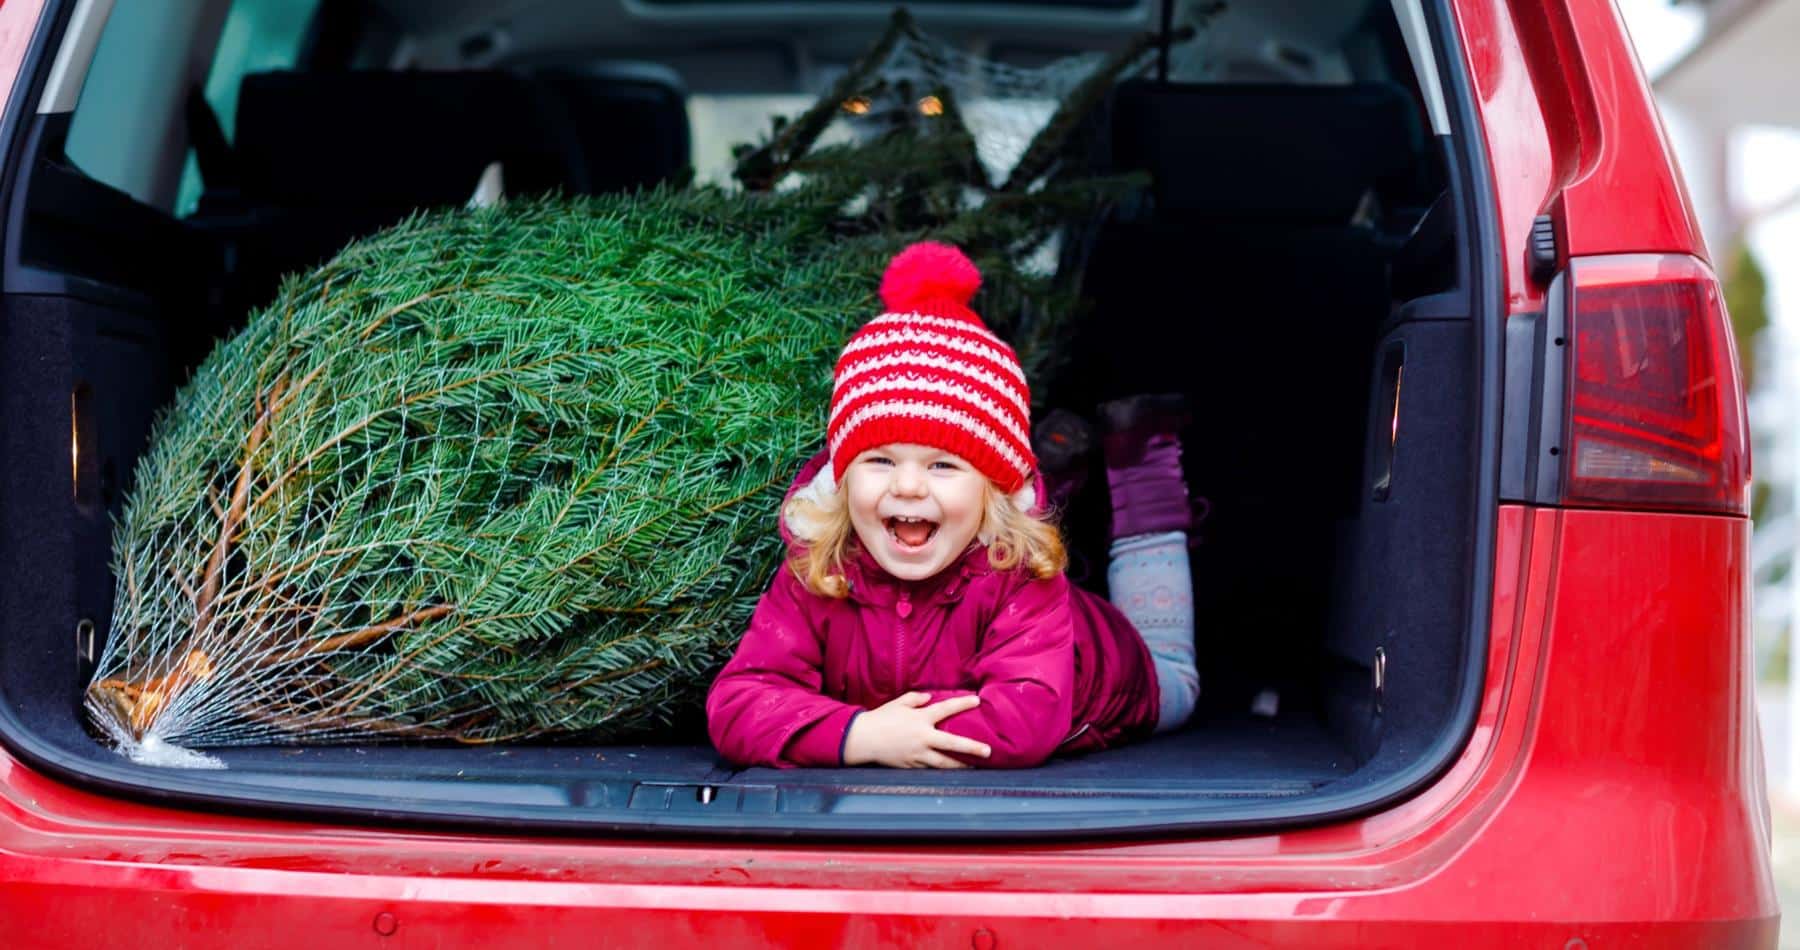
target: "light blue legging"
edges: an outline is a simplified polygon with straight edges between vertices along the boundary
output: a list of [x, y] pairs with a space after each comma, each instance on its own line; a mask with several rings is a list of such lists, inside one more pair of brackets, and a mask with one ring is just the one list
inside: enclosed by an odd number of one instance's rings
[[1123, 537], [1112, 543], [1108, 577], [1111, 600], [1142, 635], [1152, 656], [1161, 698], [1156, 732], [1165, 732], [1182, 726], [1193, 712], [1200, 689], [1196, 660], [1192, 587], [1185, 532], [1169, 532]]

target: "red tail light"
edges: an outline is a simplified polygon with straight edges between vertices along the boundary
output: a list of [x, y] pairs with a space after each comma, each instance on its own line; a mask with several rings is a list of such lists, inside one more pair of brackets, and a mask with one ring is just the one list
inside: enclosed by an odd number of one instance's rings
[[1569, 327], [1572, 349], [1569, 378], [1565, 498], [1569, 503], [1747, 513], [1750, 457], [1736, 352], [1717, 280], [1705, 264], [1686, 255], [1634, 255], [1574, 260]]

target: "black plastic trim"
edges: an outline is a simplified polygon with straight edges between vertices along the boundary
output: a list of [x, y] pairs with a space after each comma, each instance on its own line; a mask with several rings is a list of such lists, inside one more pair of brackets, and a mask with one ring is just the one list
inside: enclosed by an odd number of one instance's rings
[[1528, 252], [1530, 275], [1535, 282], [1541, 285], [1548, 283], [1556, 272], [1559, 255], [1555, 216], [1545, 213], [1534, 218], [1529, 235]]
[[[61, 37], [75, 5], [74, 0], [47, 0], [21, 63], [0, 122], [0, 209], [13, 206], [14, 190], [22, 183], [19, 164], [25, 157], [35, 155], [36, 142], [25, 132], [36, 115], [56, 43]], [[10, 233], [0, 232], [0, 242], [11, 247]], [[17, 292], [9, 280], [2, 289], [7, 292]], [[0, 227], [11, 228], [14, 222], [6, 221]]]
[[[88, 188], [85, 197], [95, 205], [81, 208], [82, 217], [114, 209], [145, 217], [159, 214], [106, 185], [90, 179], [63, 161], [63, 147], [70, 128], [70, 112], [27, 116], [19, 133], [25, 144], [24, 161], [8, 179], [4, 195], [5, 239], [0, 261], [5, 293], [73, 297], [103, 305], [142, 312], [155, 308], [155, 295], [144, 289], [38, 266], [28, 259], [24, 240], [11, 237], [21, 232], [32, 212], [31, 201], [35, 185], [39, 193], [59, 187]], [[167, 250], [167, 241], [156, 245], [159, 253]], [[176, 227], [172, 236], [178, 239], [185, 237]]]
[[1393, 326], [1404, 323], [1433, 322], [1463, 322], [1470, 319], [1471, 302], [1467, 291], [1459, 289], [1432, 294], [1408, 300], [1401, 304], [1394, 316], [1383, 328], [1384, 332]]
[[[1357, 789], [1239, 799], [1205, 799], [1204, 805], [1156, 794], [1131, 795], [1128, 785], [1101, 799], [1041, 789], [992, 797], [1009, 806], [971, 814], [921, 806], [937, 800], [927, 788], [898, 795], [839, 790], [840, 800], [861, 794], [869, 810], [774, 814], [751, 826], [738, 811], [613, 808], [610, 795], [584, 804], [460, 803], [454, 812], [402, 781], [372, 782], [371, 794], [348, 794], [301, 790], [268, 773], [269, 782], [232, 787], [214, 772], [169, 770], [75, 758], [31, 734], [10, 705], [0, 704], [0, 744], [31, 767], [81, 788], [162, 805], [233, 813], [418, 827], [447, 827], [595, 835], [671, 834], [717, 838], [920, 842], [929, 839], [1045, 841], [1110, 837], [1161, 837], [1234, 834], [1346, 820], [1379, 811], [1416, 794], [1442, 776], [1468, 742], [1484, 684], [1498, 502], [1503, 304], [1496, 197], [1448, 0], [1431, 0], [1423, 5], [1451, 109], [1452, 134], [1439, 138], [1463, 226], [1457, 252], [1459, 283], [1476, 327], [1476, 377], [1479, 381], [1476, 497], [1468, 529], [1474, 538], [1469, 599], [1465, 607], [1463, 672], [1452, 712], [1438, 736], [1412, 765]], [[25, 75], [39, 75], [46, 37], [59, 35], [66, 5], [57, 7], [57, 29], [41, 30], [26, 58]], [[10, 111], [5, 129], [9, 158], [6, 183], [18, 182], [19, 125]], [[876, 798], [911, 802], [910, 809], [882, 810]], [[715, 792], [732, 787], [728, 779], [709, 786]]]
[[1567, 467], [1567, 458], [1562, 446], [1567, 434], [1566, 401], [1569, 360], [1569, 310], [1570, 282], [1566, 271], [1553, 276], [1546, 293], [1546, 308], [1537, 337], [1537, 366], [1534, 375], [1534, 402], [1532, 439], [1528, 446], [1531, 452], [1531, 472], [1527, 487], [1530, 494], [1525, 500], [1539, 505], [1554, 505], [1562, 502], [1564, 473]]
[[1553, 277], [1546, 293], [1546, 311], [1513, 315], [1506, 323], [1505, 391], [1500, 493], [1502, 501], [1540, 505], [1560, 504], [1566, 458], [1561, 450], [1566, 428], [1565, 414], [1568, 361], [1568, 280], [1565, 272]]
[[1505, 330], [1504, 381], [1500, 494], [1502, 501], [1525, 502], [1532, 498], [1528, 486], [1534, 483], [1533, 461], [1538, 418], [1541, 411], [1541, 365], [1539, 356], [1544, 318], [1543, 313], [1519, 313], [1508, 318]]

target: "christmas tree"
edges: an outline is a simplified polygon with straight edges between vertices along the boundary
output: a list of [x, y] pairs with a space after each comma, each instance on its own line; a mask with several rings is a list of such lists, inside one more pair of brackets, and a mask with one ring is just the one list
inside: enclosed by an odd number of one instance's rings
[[[87, 703], [95, 724], [123, 749], [362, 739], [379, 735], [484, 742], [573, 733], [610, 737], [642, 732], [695, 707], [783, 555], [773, 519], [789, 477], [820, 442], [833, 360], [847, 333], [876, 312], [875, 281], [889, 254], [922, 236], [963, 244], [988, 275], [981, 308], [1034, 372], [1049, 366], [1078, 296], [1069, 270], [1027, 264], [1136, 182], [1082, 177], [1060, 162], [1080, 114], [1142, 47], [1095, 66], [1024, 154], [1033, 165], [996, 184], [981, 168], [950, 83], [920, 86], [939, 106], [855, 145], [813, 149], [805, 116], [742, 154], [743, 191], [678, 187], [604, 198], [515, 200], [497, 208], [425, 214], [352, 246], [314, 272], [295, 278], [202, 364], [155, 427], [115, 538], [115, 620]], [[903, 16], [817, 113], [892, 87], [876, 66], [902, 41], [924, 43]]]

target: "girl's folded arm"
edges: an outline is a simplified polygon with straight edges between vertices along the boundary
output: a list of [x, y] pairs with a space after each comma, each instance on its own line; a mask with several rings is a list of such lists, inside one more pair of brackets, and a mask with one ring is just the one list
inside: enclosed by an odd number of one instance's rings
[[789, 570], [783, 568], [758, 603], [748, 629], [734, 655], [713, 684], [707, 700], [708, 727], [712, 741], [725, 758], [737, 764], [783, 767], [841, 765], [843, 740], [860, 707], [833, 699], [822, 693], [823, 644], [802, 603], [809, 595]]
[[1074, 678], [1073, 628], [1068, 601], [1068, 581], [1061, 576], [1026, 583], [1005, 602], [984, 637], [971, 669], [979, 684], [976, 690], [932, 690], [932, 703], [973, 692], [982, 699], [978, 707], [943, 720], [939, 729], [986, 743], [993, 750], [987, 759], [950, 753], [968, 765], [1007, 768], [1031, 767], [1045, 762], [1067, 736], [1071, 725]]

